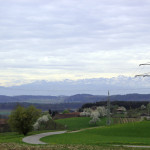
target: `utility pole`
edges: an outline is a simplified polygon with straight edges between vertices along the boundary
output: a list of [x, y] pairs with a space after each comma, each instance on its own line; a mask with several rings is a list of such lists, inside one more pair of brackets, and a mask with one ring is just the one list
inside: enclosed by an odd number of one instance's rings
[[110, 97], [109, 92], [108, 90], [108, 94], [107, 105], [107, 120], [106, 124], [109, 126], [111, 124], [110, 111]]

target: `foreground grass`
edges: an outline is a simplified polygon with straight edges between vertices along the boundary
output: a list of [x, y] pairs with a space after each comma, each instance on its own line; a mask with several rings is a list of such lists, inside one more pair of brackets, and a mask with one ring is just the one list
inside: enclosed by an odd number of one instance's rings
[[[44, 150], [49, 149], [70, 150], [68, 149], [74, 150], [78, 149], [83, 150], [81, 149], [87, 150], [85, 149], [98, 150], [130, 150], [128, 149], [133, 150], [138, 148], [131, 148], [113, 147], [109, 145], [122, 145], [126, 144], [137, 145], [150, 145], [150, 121], [139, 122], [123, 124], [113, 125], [108, 127], [104, 126], [105, 124], [106, 119], [104, 118], [96, 125], [98, 126], [102, 126], [97, 128], [91, 129], [86, 129], [85, 131], [73, 133], [67, 133], [59, 135], [54, 135], [42, 138], [41, 141], [51, 144], [47, 146], [33, 146], [25, 144], [21, 141], [24, 136], [13, 132], [5, 133], [0, 133], [0, 142], [2, 146], [0, 146], [0, 149], [5, 150], [9, 149], [9, 147], [13, 150], [12, 146], [13, 144], [11, 143], [16, 143], [18, 144], [14, 144], [14, 149], [19, 150], [19, 148], [22, 150], [22, 149], [26, 150], [26, 149], [30, 150], [39, 149], [39, 150], [43, 149]], [[57, 120], [58, 122], [63, 124], [67, 124], [69, 130], [78, 130], [80, 129], [92, 127], [88, 122], [89, 122], [90, 118], [85, 117], [82, 117], [78, 118], [73, 118]], [[41, 133], [46, 132], [51, 132], [51, 130], [48, 130], [44, 131], [38, 131], [30, 132], [27, 136]], [[140, 150], [142, 149], [141, 147]]]
[[92, 145], [96, 145], [115, 144], [122, 144], [141, 145], [150, 145], [150, 122], [146, 121], [144, 122], [140, 122], [130, 123], [118, 125], [113, 125], [109, 127], [103, 127], [87, 130], [81, 132], [73, 133], [67, 133], [59, 135], [55, 135], [42, 138], [41, 141], [52, 144], [77, 144]]
[[[56, 122], [61, 124], [66, 125], [68, 131], [69, 130], [79, 130], [85, 128], [95, 127], [95, 125], [90, 125], [89, 122], [91, 119], [90, 117], [76, 117], [72, 118], [62, 119], [56, 120]], [[106, 125], [106, 118], [101, 118], [101, 121], [96, 124], [96, 126], [102, 126]]]
[[[48, 145], [36, 146], [26, 145], [20, 144], [8, 143], [10, 144], [6, 143], [2, 143], [4, 144], [0, 144], [0, 149], [3, 150], [139, 150], [139, 148], [131, 148], [121, 147], [105, 146], [101, 146], [87, 145], [89, 146], [85, 145]], [[145, 148], [140, 148], [140, 150], [145, 150]]]
[[[17, 143], [22, 144], [23, 142], [22, 143], [22, 138], [26, 137], [22, 134], [19, 134], [15, 132], [8, 132], [6, 133], [0, 133], [0, 143]], [[25, 136], [27, 136], [43, 133], [48, 132], [52, 132], [55, 130], [44, 130], [42, 131], [36, 131], [30, 132]]]

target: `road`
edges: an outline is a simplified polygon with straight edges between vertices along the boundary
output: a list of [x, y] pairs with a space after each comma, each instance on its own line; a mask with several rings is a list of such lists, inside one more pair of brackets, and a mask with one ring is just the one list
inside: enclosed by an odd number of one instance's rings
[[52, 135], [61, 134], [65, 133], [67, 131], [59, 131], [55, 132], [50, 132], [38, 134], [34, 135], [28, 136], [22, 139], [23, 142], [30, 144], [47, 144], [45, 143], [40, 141], [40, 138], [42, 138], [46, 136]]

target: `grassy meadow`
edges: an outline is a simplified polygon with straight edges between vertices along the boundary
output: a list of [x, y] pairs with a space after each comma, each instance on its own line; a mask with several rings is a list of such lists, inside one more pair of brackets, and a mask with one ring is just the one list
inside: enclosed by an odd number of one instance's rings
[[98, 122], [97, 123], [96, 125], [89, 124], [89, 121], [92, 119], [89, 117], [73, 117], [75, 118], [60, 119], [56, 120], [56, 122], [61, 124], [66, 125], [67, 130], [78, 130], [82, 129], [87, 128], [98, 126], [105, 126], [106, 124], [106, 120], [105, 116], [104, 118], [100, 118], [102, 119]]
[[[85, 128], [93, 127], [94, 126], [89, 124], [90, 118], [88, 117], [74, 117], [76, 118], [72, 118], [62, 119], [56, 120], [56, 122], [63, 125], [67, 125], [67, 130], [71, 131], [72, 130], [79, 130]], [[22, 139], [24, 136], [19, 134], [15, 132], [9, 132], [7, 133], [0, 133], [0, 143], [9, 142], [22, 143]], [[35, 131], [28, 133], [27, 137], [29, 135], [37, 134], [45, 132], [50, 132], [55, 130], [46, 130], [44, 131]], [[101, 121], [96, 124], [96, 126], [102, 126], [106, 124], [106, 118], [102, 118]]]
[[[64, 134], [48, 136], [41, 139], [41, 141], [48, 143], [47, 145], [33, 145], [27, 144], [22, 142], [22, 139], [24, 136], [14, 132], [2, 133], [0, 133], [0, 147], [6, 150], [58, 150], [56, 149], [63, 150], [87, 150], [85, 149], [94, 150], [135, 150], [140, 148], [138, 148], [130, 148], [114, 146], [112, 145], [122, 145], [126, 144], [130, 145], [150, 145], [150, 121], [137, 122], [133, 122], [122, 124], [118, 124], [109, 126], [105, 126], [106, 122], [106, 118], [102, 118], [100, 122], [96, 124], [97, 128], [94, 128], [88, 129], [85, 128], [94, 127], [91, 125], [89, 125], [89, 122], [90, 118], [86, 117], [81, 117], [77, 118], [60, 119], [55, 122], [57, 122], [67, 126], [69, 132]], [[31, 132], [26, 136], [30, 135], [37, 134], [45, 132], [49, 132], [52, 130], [47, 130], [45, 131], [37, 131]], [[85, 131], [71, 133], [71, 131], [76, 130], [81, 130], [79, 129], [87, 129]], [[141, 148], [139, 149], [142, 150], [145, 148]]]
[[[22, 138], [26, 137], [22, 134], [19, 134], [15, 132], [7, 132], [5, 133], [0, 133], [0, 143], [14, 143], [23, 144], [22, 139]], [[52, 132], [55, 130], [45, 130], [41, 131], [34, 131], [30, 132], [25, 136], [29, 136], [31, 135], [38, 134], [48, 132]]]
[[114, 125], [107, 127], [101, 127], [93, 129], [91, 129], [75, 133], [67, 133], [60, 135], [55, 135], [42, 138], [41, 141], [51, 144], [76, 144], [95, 145], [115, 144], [122, 144], [141, 145], [150, 145], [150, 123], [149, 121], [145, 121], [143, 122], [139, 122], [123, 124]]

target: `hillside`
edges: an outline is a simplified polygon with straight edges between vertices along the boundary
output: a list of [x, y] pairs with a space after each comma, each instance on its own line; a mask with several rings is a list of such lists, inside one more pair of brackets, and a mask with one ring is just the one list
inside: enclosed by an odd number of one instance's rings
[[[75, 94], [77, 95], [67, 96], [38, 96], [30, 95], [12, 96], [8, 96], [0, 95], [0, 103], [15, 102], [20, 102], [37, 103], [49, 103], [53, 104], [58, 103], [89, 103], [101, 101], [105, 101], [107, 100], [107, 96], [99, 95], [81, 94]], [[113, 101], [150, 101], [150, 94], [128, 94], [126, 95], [114, 95], [110, 96], [110, 100]]]

